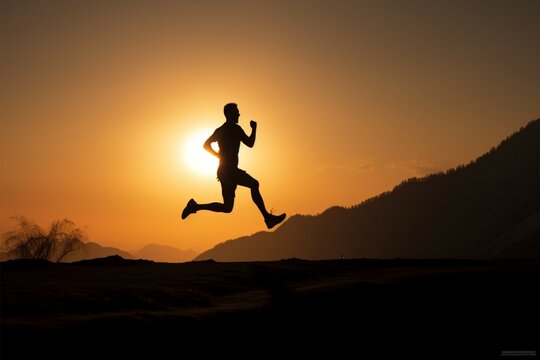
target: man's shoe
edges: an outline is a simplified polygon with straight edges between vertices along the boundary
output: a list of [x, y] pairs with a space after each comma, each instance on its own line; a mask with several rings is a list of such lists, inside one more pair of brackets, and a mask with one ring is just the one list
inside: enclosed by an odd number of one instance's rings
[[266, 225], [268, 229], [271, 229], [282, 222], [286, 217], [286, 216], [285, 212], [284, 214], [278, 215], [277, 216], [272, 214], [269, 215], [265, 220]]
[[190, 199], [187, 204], [182, 213], [181, 218], [183, 219], [187, 218], [190, 214], [195, 213], [196, 213], [197, 210], [196, 209], [197, 204], [194, 199]]

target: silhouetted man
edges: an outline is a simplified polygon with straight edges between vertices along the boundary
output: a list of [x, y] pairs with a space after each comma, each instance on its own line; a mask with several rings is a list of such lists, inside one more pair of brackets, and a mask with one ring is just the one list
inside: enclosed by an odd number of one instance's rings
[[[259, 182], [245, 171], [238, 168], [238, 164], [239, 160], [238, 155], [241, 142], [251, 148], [254, 146], [256, 135], [257, 123], [252, 120], [250, 124], [252, 131], [249, 137], [238, 124], [240, 114], [236, 103], [230, 103], [225, 105], [224, 110], [224, 114], [226, 118], [226, 122], [213, 133], [204, 143], [204, 149], [213, 155], [219, 158], [219, 164], [217, 176], [222, 188], [223, 203], [219, 203], [197, 204], [194, 199], [190, 199], [182, 213], [182, 219], [187, 218], [191, 214], [201, 210], [205, 210], [228, 213], [232, 211], [234, 204], [235, 192], [238, 185], [244, 186], [250, 188], [253, 201], [257, 206], [264, 218], [266, 225], [270, 229], [282, 222], [285, 218], [287, 214], [275, 215], [271, 214], [267, 211], [262, 197], [259, 191]], [[217, 141], [219, 148], [219, 153], [214, 150], [210, 145]]]

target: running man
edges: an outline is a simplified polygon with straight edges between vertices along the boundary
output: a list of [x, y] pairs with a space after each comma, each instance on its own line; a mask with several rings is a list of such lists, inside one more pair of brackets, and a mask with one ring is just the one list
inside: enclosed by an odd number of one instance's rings
[[[259, 182], [245, 171], [238, 168], [239, 159], [238, 155], [241, 142], [250, 148], [254, 146], [256, 135], [257, 124], [254, 120], [250, 121], [251, 135], [248, 137], [244, 131], [238, 124], [240, 113], [236, 103], [225, 104], [224, 113], [227, 121], [213, 133], [204, 143], [204, 149], [213, 155], [219, 158], [219, 166], [217, 172], [217, 176], [222, 188], [223, 203], [216, 202], [205, 204], [198, 204], [194, 199], [190, 199], [182, 213], [182, 219], [187, 218], [191, 214], [195, 213], [200, 210], [228, 213], [232, 212], [234, 206], [235, 192], [238, 185], [250, 188], [252, 199], [263, 216], [268, 230], [274, 227], [285, 219], [286, 214], [274, 215], [267, 211], [262, 197], [259, 190]], [[219, 148], [219, 152], [216, 152], [210, 145], [217, 141]]]

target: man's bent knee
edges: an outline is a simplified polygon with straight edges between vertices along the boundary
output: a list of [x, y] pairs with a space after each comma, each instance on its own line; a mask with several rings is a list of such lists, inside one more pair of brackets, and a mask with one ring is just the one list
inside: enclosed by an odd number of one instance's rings
[[255, 179], [254, 178], [250, 185], [250, 188], [255, 190], [259, 189], [259, 181]]
[[234, 200], [230, 201], [225, 200], [223, 207], [223, 212], [227, 213], [231, 213], [233, 209], [234, 205]]

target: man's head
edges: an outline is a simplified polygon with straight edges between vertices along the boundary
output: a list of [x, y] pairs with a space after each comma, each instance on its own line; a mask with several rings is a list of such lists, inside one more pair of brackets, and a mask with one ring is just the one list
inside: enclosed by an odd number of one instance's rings
[[238, 123], [238, 119], [240, 115], [238, 108], [236, 103], [229, 103], [224, 106], [224, 114], [226, 118], [227, 122], [231, 122]]

